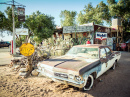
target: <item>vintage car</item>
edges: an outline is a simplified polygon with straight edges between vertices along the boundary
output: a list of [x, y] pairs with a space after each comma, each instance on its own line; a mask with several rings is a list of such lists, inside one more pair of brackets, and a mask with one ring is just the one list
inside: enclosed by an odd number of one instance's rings
[[114, 69], [116, 64], [120, 58], [121, 57], [121, 53], [116, 51], [114, 52], [107, 46], [105, 46], [97, 44], [89, 44], [87, 45], [78, 45], [74, 46], [63, 56], [58, 57], [46, 60], [38, 63], [38, 70], [42, 72], [43, 75], [50, 78], [55, 81], [59, 81], [67, 85], [71, 85], [77, 87], [79, 87], [79, 89], [88, 90], [90, 90], [93, 85], [95, 79], [102, 75], [105, 72], [111, 68]]
[[0, 42], [0, 48], [3, 47], [9, 47], [11, 44], [8, 42]]

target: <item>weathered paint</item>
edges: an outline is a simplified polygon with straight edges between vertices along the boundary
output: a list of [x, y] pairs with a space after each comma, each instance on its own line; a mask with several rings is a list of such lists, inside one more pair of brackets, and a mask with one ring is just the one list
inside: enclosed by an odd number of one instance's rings
[[[121, 53], [119, 52], [113, 52], [111, 49], [111, 55], [107, 55], [106, 58], [100, 58], [100, 49], [103, 48], [108, 48], [108, 46], [98, 45], [79, 45], [76, 47], [90, 47], [99, 48], [99, 59], [88, 59], [76, 57], [72, 57], [64, 56], [47, 60], [44, 61], [38, 64], [38, 69], [42, 71], [43, 71], [44, 75], [54, 80], [57, 80], [63, 83], [75, 86], [80, 88], [84, 86], [85, 81], [87, 81], [88, 76], [93, 73], [96, 73], [96, 78], [98, 78], [100, 76], [109, 69], [113, 66], [114, 62], [119, 60], [121, 56]], [[55, 71], [57, 73], [64, 74], [68, 76], [68, 78], [66, 78], [55, 76], [54, 75]], [[75, 77], [72, 79], [69, 78], [70, 74], [74, 76], [76, 76], [76, 75], [81, 77], [81, 80], [76, 82]], [[88, 60], [90, 61], [87, 61]]]

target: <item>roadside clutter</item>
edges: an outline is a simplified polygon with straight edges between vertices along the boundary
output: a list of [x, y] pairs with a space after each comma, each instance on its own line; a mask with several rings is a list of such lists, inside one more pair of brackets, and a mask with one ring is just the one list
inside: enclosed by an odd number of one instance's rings
[[31, 59], [32, 69], [31, 73], [29, 70], [28, 63], [28, 58], [22, 55], [20, 55], [17, 57], [13, 57], [13, 58], [10, 63], [9, 66], [10, 67], [12, 71], [16, 71], [18, 73], [18, 77], [20, 77], [24, 78], [30, 75], [31, 74], [33, 76], [43, 76], [39, 74], [42, 74], [38, 72], [41, 72], [37, 70], [39, 69], [38, 68], [37, 65], [39, 61], [42, 61], [49, 58], [49, 56], [50, 58], [49, 53], [45, 52], [40, 51], [42, 50], [37, 49], [33, 54], [33, 56], [32, 54], [30, 59]]

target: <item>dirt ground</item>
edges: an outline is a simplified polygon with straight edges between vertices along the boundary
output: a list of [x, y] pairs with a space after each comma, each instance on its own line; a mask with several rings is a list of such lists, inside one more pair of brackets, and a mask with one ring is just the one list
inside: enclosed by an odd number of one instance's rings
[[85, 91], [85, 92], [77, 90], [79, 89], [72, 86], [67, 87], [67, 86], [53, 81], [44, 77], [35, 77], [31, 76], [25, 79], [19, 79], [17, 76], [18, 73], [10, 71], [12, 69], [7, 66], [0, 66], [0, 97], [130, 97], [130, 53], [126, 52], [122, 52], [122, 55], [120, 60], [117, 65], [115, 70], [110, 70], [97, 79], [95, 80], [93, 88], [89, 91]]

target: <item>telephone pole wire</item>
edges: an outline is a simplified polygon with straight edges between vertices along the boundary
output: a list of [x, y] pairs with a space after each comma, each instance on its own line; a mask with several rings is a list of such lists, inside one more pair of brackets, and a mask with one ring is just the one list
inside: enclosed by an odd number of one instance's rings
[[[13, 24], [13, 54], [15, 57], [16, 53], [16, 48], [15, 35], [15, 20], [14, 7], [16, 6], [20, 6], [27, 7], [19, 3], [14, 1], [14, 0], [11, 1], [8, 1], [13, 3], [11, 4], [5, 2], [1, 3], [0, 4], [12, 5], [12, 12]], [[13, 4], [15, 3], [19, 4], [17, 5]]]

